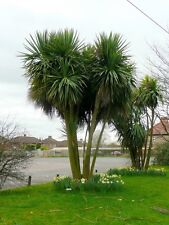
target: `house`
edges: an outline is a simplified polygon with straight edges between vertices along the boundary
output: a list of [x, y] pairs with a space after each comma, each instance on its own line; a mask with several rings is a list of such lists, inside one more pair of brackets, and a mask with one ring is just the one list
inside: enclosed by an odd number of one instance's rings
[[[14, 147], [15, 146], [24, 146], [30, 150], [32, 147], [34, 148], [38, 146], [40, 146], [37, 148], [44, 147], [45, 147], [45, 150], [54, 151], [49, 154], [53, 156], [53, 154], [56, 155], [55, 153], [65, 153], [66, 156], [68, 153], [68, 144], [67, 140], [59, 141], [58, 141], [51, 137], [53, 136], [49, 136], [45, 139], [41, 140], [37, 138], [28, 136], [25, 134], [26, 135], [15, 137], [13, 140]], [[78, 142], [78, 146], [82, 148], [82, 140], [81, 140], [79, 141]], [[46, 155], [47, 154], [48, 156], [49, 152], [48, 151], [44, 151]]]
[[41, 142], [41, 140], [37, 138], [28, 136], [25, 134], [23, 135], [25, 136], [20, 136], [16, 137], [13, 139], [13, 143], [18, 144], [26, 144], [24, 145], [33, 144], [40, 144]]
[[[66, 140], [58, 141], [52, 138], [52, 136], [47, 136], [49, 137], [43, 140], [42, 141], [42, 145], [46, 146], [50, 149], [57, 148], [67, 148], [68, 146], [68, 141]], [[81, 147], [82, 147], [82, 141], [80, 141], [82, 140], [78, 141], [78, 146]]]
[[48, 149], [52, 149], [58, 147], [58, 143], [60, 143], [51, 137], [53, 136], [47, 136], [49, 137], [41, 141], [42, 145], [42, 146], [46, 146]]
[[41, 140], [37, 138], [28, 136], [25, 134], [22, 136], [18, 136], [12, 139], [12, 143], [14, 148], [19, 147], [24, 148], [26, 150], [34, 150], [38, 148], [40, 148], [41, 144]]
[[160, 122], [155, 125], [154, 124], [153, 131], [153, 143], [156, 144], [161, 143], [159, 142], [169, 141], [169, 118], [167, 117], [161, 117], [160, 120]]
[[64, 141], [58, 141], [57, 147], [61, 147], [66, 148], [68, 147], [68, 143], [67, 140], [62, 140]]

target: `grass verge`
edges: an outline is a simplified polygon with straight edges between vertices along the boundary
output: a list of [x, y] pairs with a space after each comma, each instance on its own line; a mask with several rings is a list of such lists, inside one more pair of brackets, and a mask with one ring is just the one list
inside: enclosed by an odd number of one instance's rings
[[0, 225], [70, 225], [68, 224], [77, 225], [86, 225], [90, 224], [101, 225], [154, 225], [158, 224], [161, 225], [169, 225], [169, 174], [167, 171], [167, 176], [163, 177], [140, 176], [128, 177], [130, 176], [123, 177], [125, 184], [123, 189], [108, 193], [91, 193], [79, 192], [75, 193], [69, 192], [57, 192], [53, 184], [51, 183], [29, 187], [20, 188], [13, 190], [9, 190], [0, 192]]

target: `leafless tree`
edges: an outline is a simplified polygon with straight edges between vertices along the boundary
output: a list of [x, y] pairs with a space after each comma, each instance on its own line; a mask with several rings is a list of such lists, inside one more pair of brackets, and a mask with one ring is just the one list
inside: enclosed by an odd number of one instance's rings
[[159, 82], [161, 86], [161, 89], [163, 93], [163, 102], [164, 104], [163, 109], [165, 109], [163, 113], [169, 115], [169, 44], [168, 46], [167, 44], [165, 49], [156, 45], [152, 45], [154, 46], [150, 46], [154, 54], [154, 55], [153, 59], [150, 59], [151, 68], [151, 72], [156, 78]]
[[14, 138], [19, 134], [18, 129], [18, 127], [16, 126], [14, 122], [9, 122], [8, 118], [7, 120], [0, 121], [0, 188], [1, 190], [7, 180], [8, 179], [12, 179], [13, 181], [18, 180], [24, 180], [24, 175], [21, 171], [26, 165], [31, 156], [31, 154], [22, 149], [20, 145], [16, 144], [15, 145]]
[[[169, 44], [166, 44], [165, 47], [155, 45], [151, 45], [150, 48], [151, 48], [153, 53], [154, 53], [154, 57], [153, 58], [148, 61], [150, 61], [151, 69], [151, 74], [153, 74], [160, 84], [163, 96], [163, 103], [158, 109], [157, 114], [156, 114], [159, 119], [164, 127], [165, 131], [169, 134], [169, 132], [165, 125], [161, 120], [161, 117], [164, 116], [169, 118]], [[167, 141], [169, 140], [164, 137], [163, 138]]]

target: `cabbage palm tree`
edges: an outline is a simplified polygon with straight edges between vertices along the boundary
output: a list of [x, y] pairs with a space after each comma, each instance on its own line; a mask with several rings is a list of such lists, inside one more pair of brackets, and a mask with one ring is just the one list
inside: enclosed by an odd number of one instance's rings
[[127, 149], [129, 152], [132, 164], [132, 168], [133, 167], [140, 170], [143, 169], [144, 165], [143, 158], [143, 153], [142, 149], [144, 145], [145, 141], [146, 131], [143, 123], [141, 119], [142, 113], [142, 112], [138, 107], [134, 105], [133, 99], [132, 99], [128, 106], [127, 113], [126, 115], [120, 114], [122, 115], [116, 115], [118, 116], [114, 119], [113, 123], [118, 132], [119, 138], [121, 142], [123, 147]]
[[86, 83], [88, 79], [86, 75], [81, 52], [83, 48], [83, 43], [80, 42], [77, 34], [72, 30], [66, 30], [62, 31], [49, 33], [46, 31], [43, 33], [37, 32], [34, 38], [31, 36], [27, 43], [26, 48], [27, 52], [22, 54], [22, 56], [24, 63], [24, 67], [26, 70], [25, 76], [28, 77], [30, 87], [29, 90], [29, 95], [31, 99], [37, 106], [42, 108], [47, 115], [52, 115], [56, 113], [65, 121], [66, 128], [68, 139], [68, 144], [70, 163], [73, 177], [78, 179], [81, 177], [79, 157], [77, 141], [77, 129], [79, 117], [79, 106], [82, 100], [84, 90], [86, 87]]
[[[155, 110], [158, 105], [161, 100], [162, 102], [162, 96], [160, 88], [157, 82], [157, 80], [150, 76], [146, 75], [143, 80], [142, 80], [139, 88], [138, 93], [136, 100], [136, 104], [141, 107], [142, 107], [145, 112], [147, 115], [147, 122], [149, 125], [148, 119], [149, 117], [150, 122], [150, 130], [148, 129], [149, 127], [147, 124], [147, 137], [149, 134], [149, 146], [147, 146], [148, 141], [148, 137], [145, 144], [145, 154], [144, 152], [145, 158], [145, 169], [148, 169], [153, 143], [153, 128], [155, 120]], [[150, 110], [151, 114], [150, 117], [148, 114], [148, 110]]]
[[87, 178], [91, 175], [90, 171], [93, 171], [95, 160], [92, 164], [92, 168], [90, 168], [90, 159], [93, 134], [98, 123], [102, 121], [104, 126], [117, 111], [124, 109], [127, 101], [130, 96], [133, 83], [133, 65], [130, 61], [130, 56], [126, 54], [127, 46], [119, 34], [106, 36], [105, 34], [101, 34], [93, 46], [84, 47], [83, 43], [80, 42], [76, 33], [72, 30], [67, 30], [63, 31], [49, 33], [47, 32], [41, 33], [37, 32], [35, 37], [31, 36], [27, 43], [26, 48], [27, 52], [22, 54], [24, 65], [26, 72], [25, 74], [28, 78], [30, 86], [29, 91], [29, 95], [31, 99], [37, 106], [42, 108], [44, 112], [50, 115], [58, 114], [65, 122], [68, 141], [69, 157], [73, 178], [81, 179], [81, 175], [77, 139], [77, 130], [78, 126], [87, 123], [87, 128], [89, 132], [86, 150], [84, 154], [83, 167], [83, 177]]
[[[122, 145], [129, 150], [133, 167], [140, 169], [148, 169], [151, 154], [152, 146], [153, 129], [155, 118], [155, 110], [158, 104], [162, 99], [161, 91], [157, 83], [157, 80], [149, 76], [145, 76], [141, 83], [139, 87], [133, 90], [133, 97], [129, 103], [128, 112], [126, 116], [122, 115], [118, 115], [113, 122], [115, 126], [118, 131], [121, 142], [122, 140]], [[146, 120], [144, 116], [144, 115], [146, 115]]]
[[[108, 36], [103, 33], [97, 39], [94, 46], [95, 50], [95, 63], [92, 69], [91, 74], [91, 85], [94, 92], [95, 99], [92, 110], [91, 117], [89, 133], [87, 146], [84, 159], [83, 172], [83, 177], [88, 178], [90, 174], [91, 176], [94, 166], [92, 162], [91, 173], [90, 172], [90, 162], [91, 150], [93, 134], [97, 125], [98, 121], [103, 121], [103, 127], [107, 121], [108, 122], [110, 118], [112, 118], [117, 110], [120, 111], [125, 108], [126, 103], [130, 97], [132, 89], [134, 83], [133, 74], [134, 65], [130, 61], [130, 57], [126, 52], [128, 46], [119, 34], [112, 35], [112, 33]], [[92, 159], [95, 160], [95, 157]]]

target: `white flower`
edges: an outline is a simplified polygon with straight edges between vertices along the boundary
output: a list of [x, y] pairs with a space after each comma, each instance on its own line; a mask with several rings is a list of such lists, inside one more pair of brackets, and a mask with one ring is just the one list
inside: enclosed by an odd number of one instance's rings
[[83, 178], [81, 179], [81, 183], [85, 183], [86, 180]]
[[113, 173], [112, 178], [115, 178], [119, 176], [115, 174], [114, 174]]
[[73, 189], [69, 188], [66, 188], [66, 191], [71, 191]]

